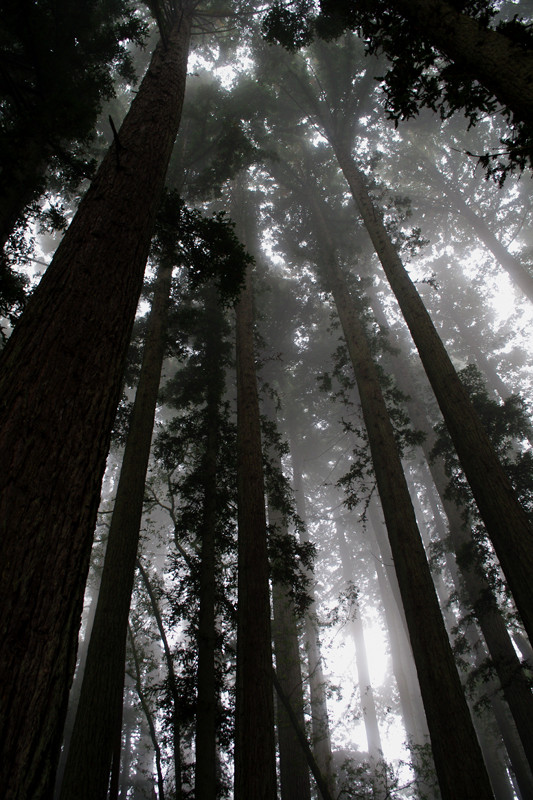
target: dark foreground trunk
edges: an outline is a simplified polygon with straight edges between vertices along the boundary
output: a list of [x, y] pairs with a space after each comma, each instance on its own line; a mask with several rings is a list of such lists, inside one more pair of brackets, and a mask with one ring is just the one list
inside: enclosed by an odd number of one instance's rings
[[74, 668], [78, 628], [102, 478], [125, 359], [164, 176], [181, 116], [190, 29], [186, 14], [170, 33], [168, 49], [159, 46], [115, 143], [105, 159], [3, 355], [0, 391], [1, 530], [0, 575], [1, 640], [0, 665], [0, 782], [5, 799], [48, 797], [58, 755], [69, 686]]
[[145, 484], [166, 336], [166, 322], [171, 283], [172, 266], [161, 266], [158, 274], [141, 371], [127, 439], [110, 527], [96, 612], [90, 639], [82, 687], [61, 790], [60, 800], [106, 800], [114, 744], [121, 726], [127, 626], [137, 553]]

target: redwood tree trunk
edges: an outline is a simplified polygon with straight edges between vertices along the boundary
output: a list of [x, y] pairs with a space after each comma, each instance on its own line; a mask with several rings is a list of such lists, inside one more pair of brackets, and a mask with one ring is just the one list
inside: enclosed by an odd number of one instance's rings
[[[316, 605], [313, 585], [311, 582], [310, 592], [312, 601], [305, 616], [304, 629], [308, 663], [308, 673], [311, 713], [312, 747], [314, 757], [326, 784], [327, 790], [332, 796], [336, 795], [335, 781], [332, 769], [332, 755], [325, 681], [323, 673], [319, 634], [316, 622]], [[297, 513], [302, 521], [306, 521], [306, 512], [301, 459], [298, 451], [297, 436], [293, 428], [292, 411], [289, 416], [290, 446], [293, 475], [293, 488], [295, 495]], [[305, 531], [299, 536], [302, 543], [310, 541]]]
[[91, 633], [82, 687], [61, 790], [61, 800], [106, 800], [113, 749], [121, 719], [128, 616], [133, 586], [146, 478], [159, 384], [166, 340], [166, 320], [171, 285], [172, 267], [164, 264], [159, 269], [141, 370], [127, 438], [109, 533], [95, 617]]
[[101, 483], [126, 355], [160, 194], [181, 114], [190, 34], [190, 18], [186, 12], [170, 33], [168, 49], [159, 45], [114, 145], [103, 162], [55, 256], [5, 350], [2, 358], [0, 442], [1, 479], [0, 622], [0, 784], [7, 799], [47, 797], [59, 749], [68, 691], [75, 663], [76, 643]]
[[[448, 498], [446, 492], [448, 483], [442, 459], [433, 460], [430, 456], [435, 436], [420, 401], [411, 397], [406, 402], [413, 425], [426, 435], [421, 445], [434, 483], [446, 513], [450, 537], [469, 602], [478, 621], [502, 688], [504, 696], [511, 710], [529, 764], [533, 767], [533, 738], [530, 721], [533, 716], [533, 696], [529, 682], [518, 657], [491, 587], [472, 553], [472, 533], [466, 529], [461, 508]], [[394, 355], [392, 361], [392, 371], [399, 387], [407, 396], [414, 383], [405, 369], [405, 359], [400, 363]], [[385, 320], [383, 313], [375, 303], [379, 323]], [[394, 347], [401, 352], [401, 342], [393, 341]]]
[[220, 405], [224, 388], [225, 367], [220, 355], [220, 345], [223, 341], [222, 324], [222, 311], [218, 304], [216, 291], [211, 287], [206, 302], [210, 312], [206, 343], [205, 364], [208, 383], [206, 394], [206, 425], [205, 452], [203, 466], [203, 520], [201, 537], [200, 590], [198, 632], [198, 656], [195, 760], [195, 800], [215, 800], [217, 793], [217, 751], [216, 747], [217, 729], [217, 697], [215, 664], [216, 642], [216, 538], [218, 511], [217, 478], [220, 443]]
[[245, 285], [236, 307], [237, 361], [237, 447], [238, 481], [238, 586], [235, 745], [235, 800], [276, 800], [276, 783], [269, 584], [265, 504], [259, 407], [254, 354], [252, 281], [248, 268]]
[[[303, 689], [298, 636], [294, 604], [286, 587], [274, 581], [273, 590], [273, 605], [274, 611], [273, 634], [277, 676], [283, 692], [295, 714], [300, 730], [305, 732]], [[307, 760], [293, 725], [282, 703], [278, 699], [277, 710], [277, 723], [280, 763], [280, 780], [281, 800], [310, 800], [310, 784]]]
[[477, 800], [494, 798], [457, 671], [422, 543], [389, 416], [364, 330], [356, 314], [340, 269], [332, 256], [334, 251], [324, 219], [315, 197], [311, 195], [314, 222], [324, 243], [324, 266], [329, 287], [335, 301], [356, 378], [380, 498], [388, 533], [424, 704], [438, 778], [443, 800]]
[[363, 175], [357, 167], [346, 148], [337, 141], [334, 145], [337, 158], [394, 293], [397, 299], [418, 351], [489, 535], [492, 541], [530, 640], [533, 640], [533, 592], [530, 578], [533, 573], [533, 530], [496, 455], [487, 434], [476, 413], [423, 303], [386, 231], [381, 215], [372, 203]]
[[[283, 693], [293, 711], [300, 731], [305, 732], [303, 683], [301, 665], [297, 620], [295, 606], [288, 587], [274, 578], [272, 587], [273, 603], [273, 638], [277, 677]], [[310, 783], [307, 759], [293, 724], [283, 704], [278, 697], [277, 710], [277, 724], [280, 766], [280, 780], [281, 800], [311, 800]], [[276, 508], [276, 498], [269, 495], [268, 517], [270, 525], [275, 527], [279, 535], [289, 536], [286, 517], [280, 509]], [[281, 456], [271, 447], [269, 456], [274, 468], [281, 474], [282, 469]], [[268, 397], [264, 408], [270, 421], [276, 425], [274, 402]]]

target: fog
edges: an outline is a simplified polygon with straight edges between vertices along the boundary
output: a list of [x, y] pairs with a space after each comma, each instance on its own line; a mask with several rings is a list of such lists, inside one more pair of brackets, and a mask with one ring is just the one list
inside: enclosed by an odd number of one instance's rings
[[[338, 3], [312, 4], [107, 3], [66, 20], [63, 40], [53, 3], [35, 1], [26, 27], [15, 10], [0, 20], [0, 55], [6, 77], [0, 84], [3, 195], [0, 199], [3, 462], [1, 614], [6, 653], [1, 665], [6, 798], [318, 800], [508, 800], [533, 798], [532, 483], [533, 224], [530, 117], [487, 75], [468, 72], [466, 55], [454, 56], [422, 30], [425, 1], [412, 23], [400, 0], [388, 11], [373, 3], [352, 23]], [[509, 1], [484, 18], [488, 4], [452, 4], [456, 14], [512, 40], [530, 58], [530, 6]]]

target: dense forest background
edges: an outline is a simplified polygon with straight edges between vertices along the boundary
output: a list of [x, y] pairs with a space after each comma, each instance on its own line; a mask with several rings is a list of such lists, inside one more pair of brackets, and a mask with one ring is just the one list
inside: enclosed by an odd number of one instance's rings
[[0, 461], [0, 688], [0, 779], [9, 800], [186, 800], [332, 800], [533, 800], [533, 453], [531, 348], [533, 315], [533, 8], [527, 0], [383, 0], [264, 3], [200, 0], [92, 0], [8, 2], [0, 9]]

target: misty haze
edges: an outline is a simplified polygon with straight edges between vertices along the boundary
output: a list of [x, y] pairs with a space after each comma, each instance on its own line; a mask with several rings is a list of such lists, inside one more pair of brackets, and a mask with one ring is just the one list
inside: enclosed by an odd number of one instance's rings
[[533, 4], [526, 0], [178, 0], [32, 0], [2, 4], [0, 17], [0, 792], [6, 800], [533, 800]]

